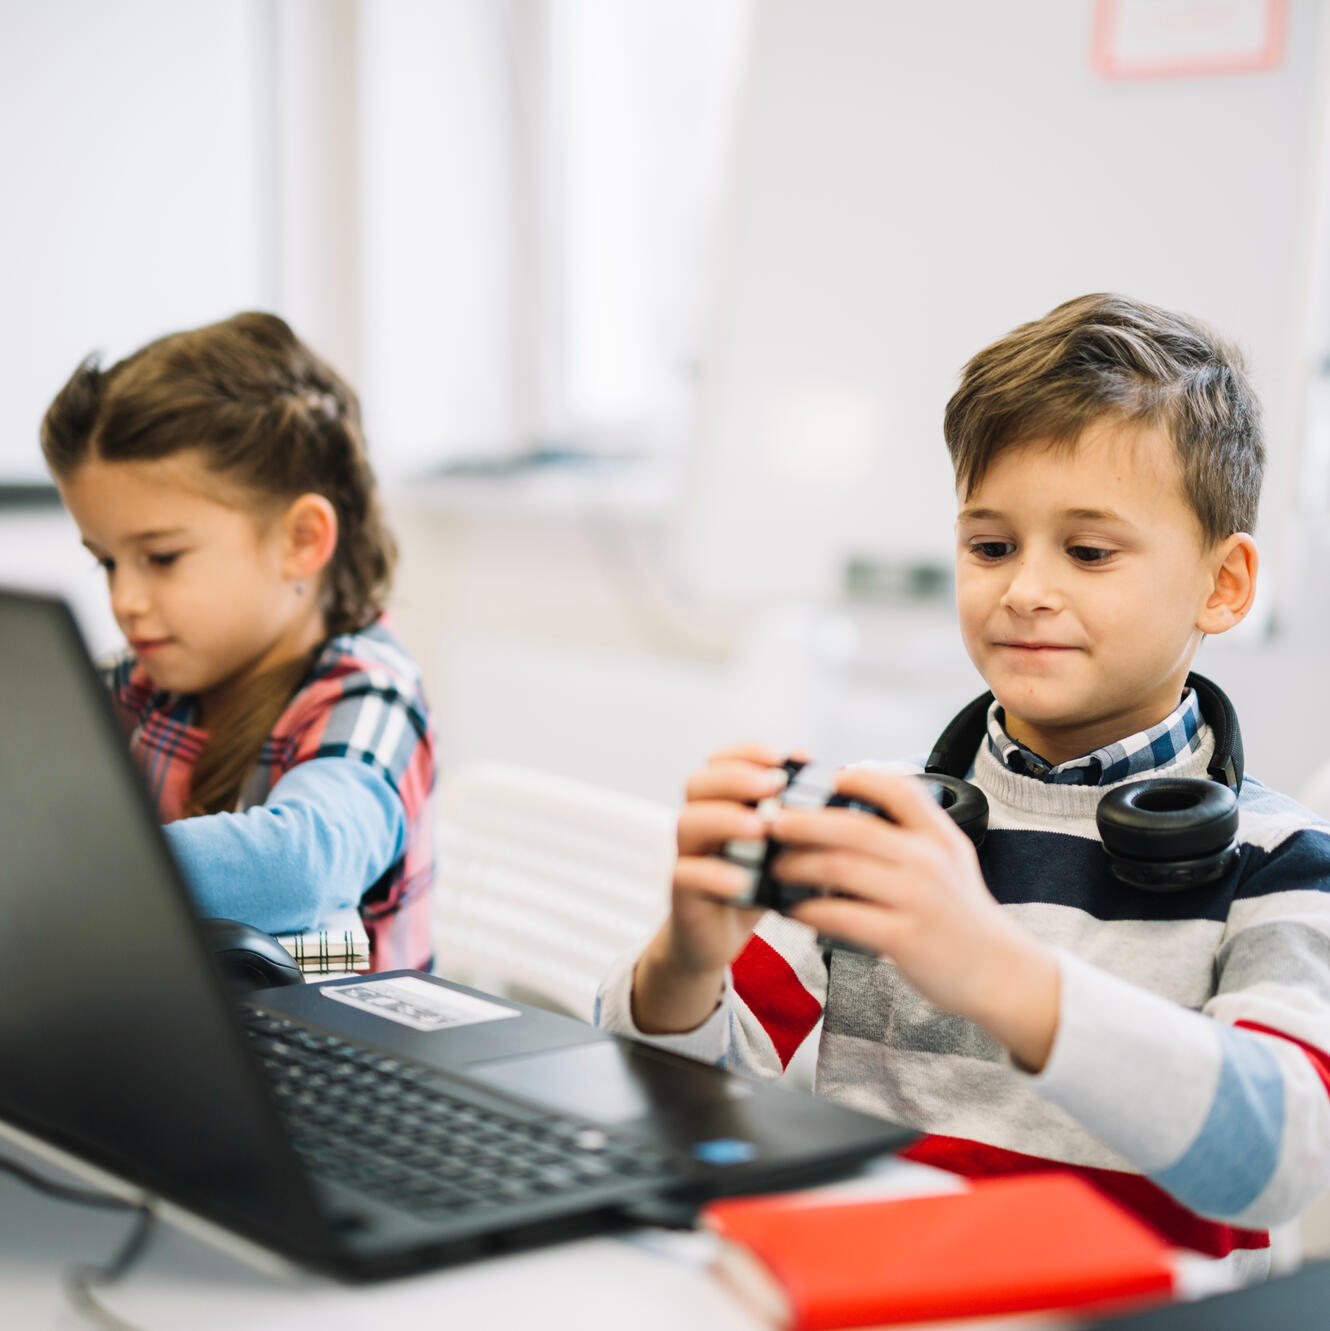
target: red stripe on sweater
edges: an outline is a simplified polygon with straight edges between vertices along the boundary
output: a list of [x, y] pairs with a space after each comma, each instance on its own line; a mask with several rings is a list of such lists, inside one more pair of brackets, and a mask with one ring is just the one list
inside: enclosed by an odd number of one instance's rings
[[1240, 1020], [1234, 1023], [1235, 1027], [1245, 1029], [1284, 1040], [1295, 1045], [1305, 1053], [1329, 1093], [1330, 1093], [1330, 1056], [1324, 1051], [1288, 1033], [1250, 1021]]
[[804, 986], [791, 966], [779, 953], [755, 934], [733, 963], [731, 969], [735, 991], [753, 1013], [769, 1036], [784, 1067], [821, 1016], [821, 1006]]
[[1120, 1171], [1072, 1165], [1014, 1152], [968, 1140], [941, 1136], [926, 1136], [900, 1153], [915, 1161], [940, 1167], [970, 1179], [1061, 1170], [1081, 1176], [1105, 1195], [1127, 1208], [1169, 1243], [1220, 1258], [1237, 1249], [1261, 1249], [1270, 1247], [1268, 1232], [1242, 1229], [1203, 1218], [1186, 1208], [1145, 1177]]

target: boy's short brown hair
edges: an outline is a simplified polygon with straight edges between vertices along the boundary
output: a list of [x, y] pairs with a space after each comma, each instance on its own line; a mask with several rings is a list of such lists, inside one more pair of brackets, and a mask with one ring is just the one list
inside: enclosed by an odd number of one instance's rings
[[1087, 426], [1102, 418], [1165, 429], [1177, 453], [1186, 497], [1197, 516], [1208, 544], [1254, 528], [1265, 459], [1259, 401], [1248, 379], [1240, 353], [1198, 321], [1114, 294], [1089, 294], [1064, 303], [1039, 320], [1021, 325], [971, 358], [946, 409], [943, 429], [961, 495], [968, 499], [1002, 449], [1032, 441], [1071, 446]]

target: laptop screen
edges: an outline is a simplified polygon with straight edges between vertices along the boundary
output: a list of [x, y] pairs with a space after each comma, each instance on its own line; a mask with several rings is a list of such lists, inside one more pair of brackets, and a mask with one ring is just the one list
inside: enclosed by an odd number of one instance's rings
[[25, 1130], [186, 1207], [291, 1251], [325, 1248], [323, 1223], [244, 1047], [178, 875], [109, 704], [67, 608], [54, 599], [0, 591], [0, 1067], [0, 1115]]

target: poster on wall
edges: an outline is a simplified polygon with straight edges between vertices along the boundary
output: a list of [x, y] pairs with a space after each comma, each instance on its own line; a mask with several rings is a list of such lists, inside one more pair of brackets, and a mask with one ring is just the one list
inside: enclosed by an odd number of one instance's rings
[[1288, 0], [1096, 0], [1091, 63], [1100, 76], [1109, 79], [1127, 79], [1237, 74], [1274, 69], [1283, 61]]

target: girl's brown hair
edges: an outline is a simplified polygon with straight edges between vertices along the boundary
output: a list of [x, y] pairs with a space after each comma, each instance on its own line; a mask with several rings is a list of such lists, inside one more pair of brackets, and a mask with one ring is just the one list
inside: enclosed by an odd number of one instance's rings
[[[319, 493], [333, 505], [338, 521], [338, 545], [320, 580], [325, 623], [330, 636], [363, 629], [381, 613], [395, 562], [395, 543], [382, 517], [362, 435], [359, 402], [353, 390], [276, 315], [249, 311], [212, 325], [160, 338], [105, 370], [93, 356], [79, 367], [49, 407], [41, 426], [41, 444], [49, 470], [60, 481], [90, 458], [111, 462], [154, 460], [196, 449], [211, 469], [242, 488], [275, 504], [288, 503], [304, 493]], [[255, 680], [213, 732], [193, 774], [191, 814], [234, 809], [245, 780], [275, 722], [314, 662], [304, 658], [282, 665]]]
[[1117, 295], [1090, 294], [1062, 304], [1041, 319], [1020, 326], [973, 357], [962, 372], [961, 383], [945, 409], [944, 432], [962, 499], [970, 497], [1001, 450], [1025, 443], [1072, 445], [1088, 425], [1103, 418], [1166, 429], [1179, 460], [1186, 499], [1196, 513], [1207, 543], [1254, 530], [1265, 459], [1259, 403], [1238, 351], [1196, 320]]

